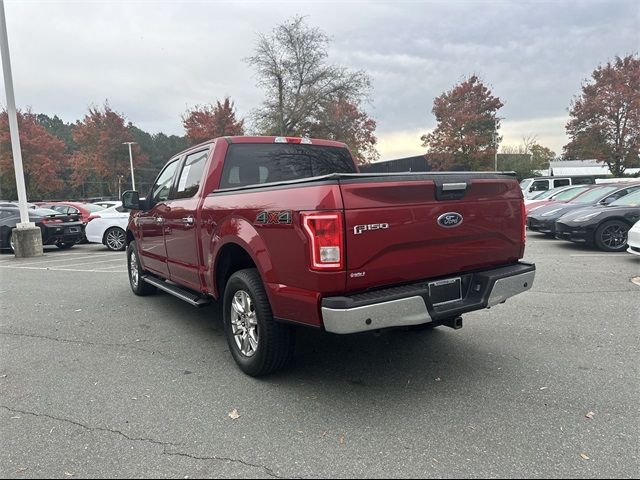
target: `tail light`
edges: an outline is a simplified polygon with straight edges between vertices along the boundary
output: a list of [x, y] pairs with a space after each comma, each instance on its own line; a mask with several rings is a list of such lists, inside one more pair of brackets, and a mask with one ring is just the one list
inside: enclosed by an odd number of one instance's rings
[[44, 218], [43, 220], [42, 218], [42, 223], [45, 224], [59, 223], [63, 223], [63, 220], [54, 218]]
[[325, 271], [334, 270], [344, 270], [344, 239], [343, 216], [341, 212], [307, 212], [301, 214], [302, 221], [302, 225], [310, 241], [311, 269], [316, 270]]
[[305, 137], [277, 137], [274, 139], [274, 143], [281, 143], [302, 144], [312, 144], [312, 142], [309, 138]]
[[96, 214], [93, 214], [89, 216], [87, 220], [87, 223], [94, 219], [98, 219], [102, 217], [101, 216]]

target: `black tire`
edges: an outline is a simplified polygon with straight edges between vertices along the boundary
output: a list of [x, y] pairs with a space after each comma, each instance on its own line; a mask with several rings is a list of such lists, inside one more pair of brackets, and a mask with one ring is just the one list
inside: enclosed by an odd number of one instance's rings
[[618, 220], [612, 220], [602, 223], [596, 230], [594, 237], [595, 245], [601, 250], [609, 252], [620, 252], [626, 250], [627, 246], [627, 237], [630, 226], [625, 222]]
[[60, 249], [64, 250], [72, 248], [72, 247], [76, 244], [72, 242], [68, 242], [66, 243], [56, 243], [56, 246]]
[[[134, 294], [140, 296], [147, 296], [156, 293], [157, 289], [156, 287], [143, 281], [141, 277], [144, 273], [140, 263], [136, 242], [132, 240], [127, 247], [127, 261], [128, 275], [131, 288]], [[135, 270], [133, 267], [135, 264]]]
[[103, 238], [103, 242], [107, 249], [111, 251], [124, 251], [126, 248], [126, 235], [125, 231], [118, 227], [111, 227], [105, 231]]
[[[223, 320], [225, 333], [231, 354], [241, 370], [249, 376], [257, 377], [269, 374], [283, 368], [292, 359], [295, 345], [295, 330], [293, 326], [279, 323], [274, 320], [269, 301], [257, 269], [245, 269], [236, 272], [232, 275], [226, 285], [223, 302]], [[236, 336], [233, 331], [234, 327], [239, 328], [237, 324], [232, 324], [232, 303], [237, 293], [242, 296], [243, 291], [250, 299], [250, 315], [256, 323], [254, 328], [257, 333], [257, 344], [251, 356], [245, 355], [236, 341]], [[250, 319], [245, 319], [248, 326]], [[238, 336], [238, 342], [242, 341]]]

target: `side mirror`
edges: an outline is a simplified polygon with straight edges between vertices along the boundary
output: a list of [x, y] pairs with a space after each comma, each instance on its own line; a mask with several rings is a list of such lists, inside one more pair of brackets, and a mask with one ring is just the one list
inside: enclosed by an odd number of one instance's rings
[[146, 203], [144, 200], [140, 200], [138, 191], [125, 191], [122, 195], [122, 204], [125, 209], [134, 210], [146, 210]]
[[610, 196], [601, 201], [601, 204], [606, 205], [608, 205], [615, 201], [617, 198], [613, 196]]

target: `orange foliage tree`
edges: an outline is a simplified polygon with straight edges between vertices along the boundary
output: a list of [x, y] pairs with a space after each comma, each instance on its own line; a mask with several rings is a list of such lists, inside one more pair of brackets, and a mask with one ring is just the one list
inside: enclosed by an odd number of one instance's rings
[[188, 111], [182, 117], [183, 123], [188, 140], [193, 144], [200, 143], [214, 138], [226, 136], [244, 135], [244, 120], [236, 118], [235, 106], [228, 96], [223, 102], [217, 101], [215, 105], [199, 105]]
[[494, 124], [497, 112], [503, 105], [500, 99], [492, 95], [491, 91], [480, 80], [477, 76], [473, 75], [435, 99], [432, 111], [438, 123], [433, 131], [422, 136], [423, 146], [428, 148], [427, 156], [434, 170], [447, 170], [453, 168], [460, 168], [470, 170], [486, 170], [493, 169], [493, 158], [500, 139], [494, 140]]
[[[27, 111], [23, 113], [18, 111], [18, 124], [25, 182], [27, 193], [29, 199], [39, 199], [54, 195], [62, 190], [64, 186], [62, 175], [65, 168], [66, 154], [66, 147], [64, 142], [47, 131], [43, 126], [38, 123], [36, 114]], [[1, 196], [8, 199], [13, 199], [17, 198], [13, 160], [7, 112], [4, 108], [0, 113], [0, 182], [2, 189]]]
[[[89, 112], [82, 121], [78, 121], [73, 129], [73, 139], [77, 147], [70, 160], [73, 171], [71, 178], [74, 185], [79, 186], [87, 182], [106, 182], [110, 195], [115, 195], [118, 191], [118, 180], [121, 176], [124, 180], [124, 189], [130, 184], [130, 166], [128, 148], [123, 142], [133, 141], [132, 134], [122, 115], [112, 110], [106, 102], [102, 108], [90, 107]], [[142, 153], [138, 145], [133, 145], [134, 168], [143, 164], [147, 161], [147, 156]]]
[[629, 166], [635, 166], [639, 160], [640, 144], [640, 57], [631, 55], [624, 58], [616, 57], [614, 61], [595, 69], [592, 75], [593, 82], [583, 84], [581, 96], [573, 100], [570, 110], [570, 118], [566, 126], [566, 131], [571, 140], [564, 148], [564, 158], [594, 158], [607, 164], [613, 176], [621, 176]]
[[376, 122], [363, 111], [359, 109], [355, 102], [342, 98], [327, 102], [318, 117], [317, 123], [310, 128], [310, 136], [340, 141], [347, 144], [358, 164], [365, 164], [376, 160], [380, 157], [375, 147], [377, 139], [374, 133], [376, 128]]

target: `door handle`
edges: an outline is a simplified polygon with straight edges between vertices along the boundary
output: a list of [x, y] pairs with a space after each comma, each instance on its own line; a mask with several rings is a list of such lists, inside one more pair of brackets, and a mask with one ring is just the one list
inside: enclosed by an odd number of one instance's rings
[[193, 226], [195, 221], [193, 217], [189, 216], [190, 217], [186, 217], [182, 218], [182, 222], [187, 225], [189, 226]]

